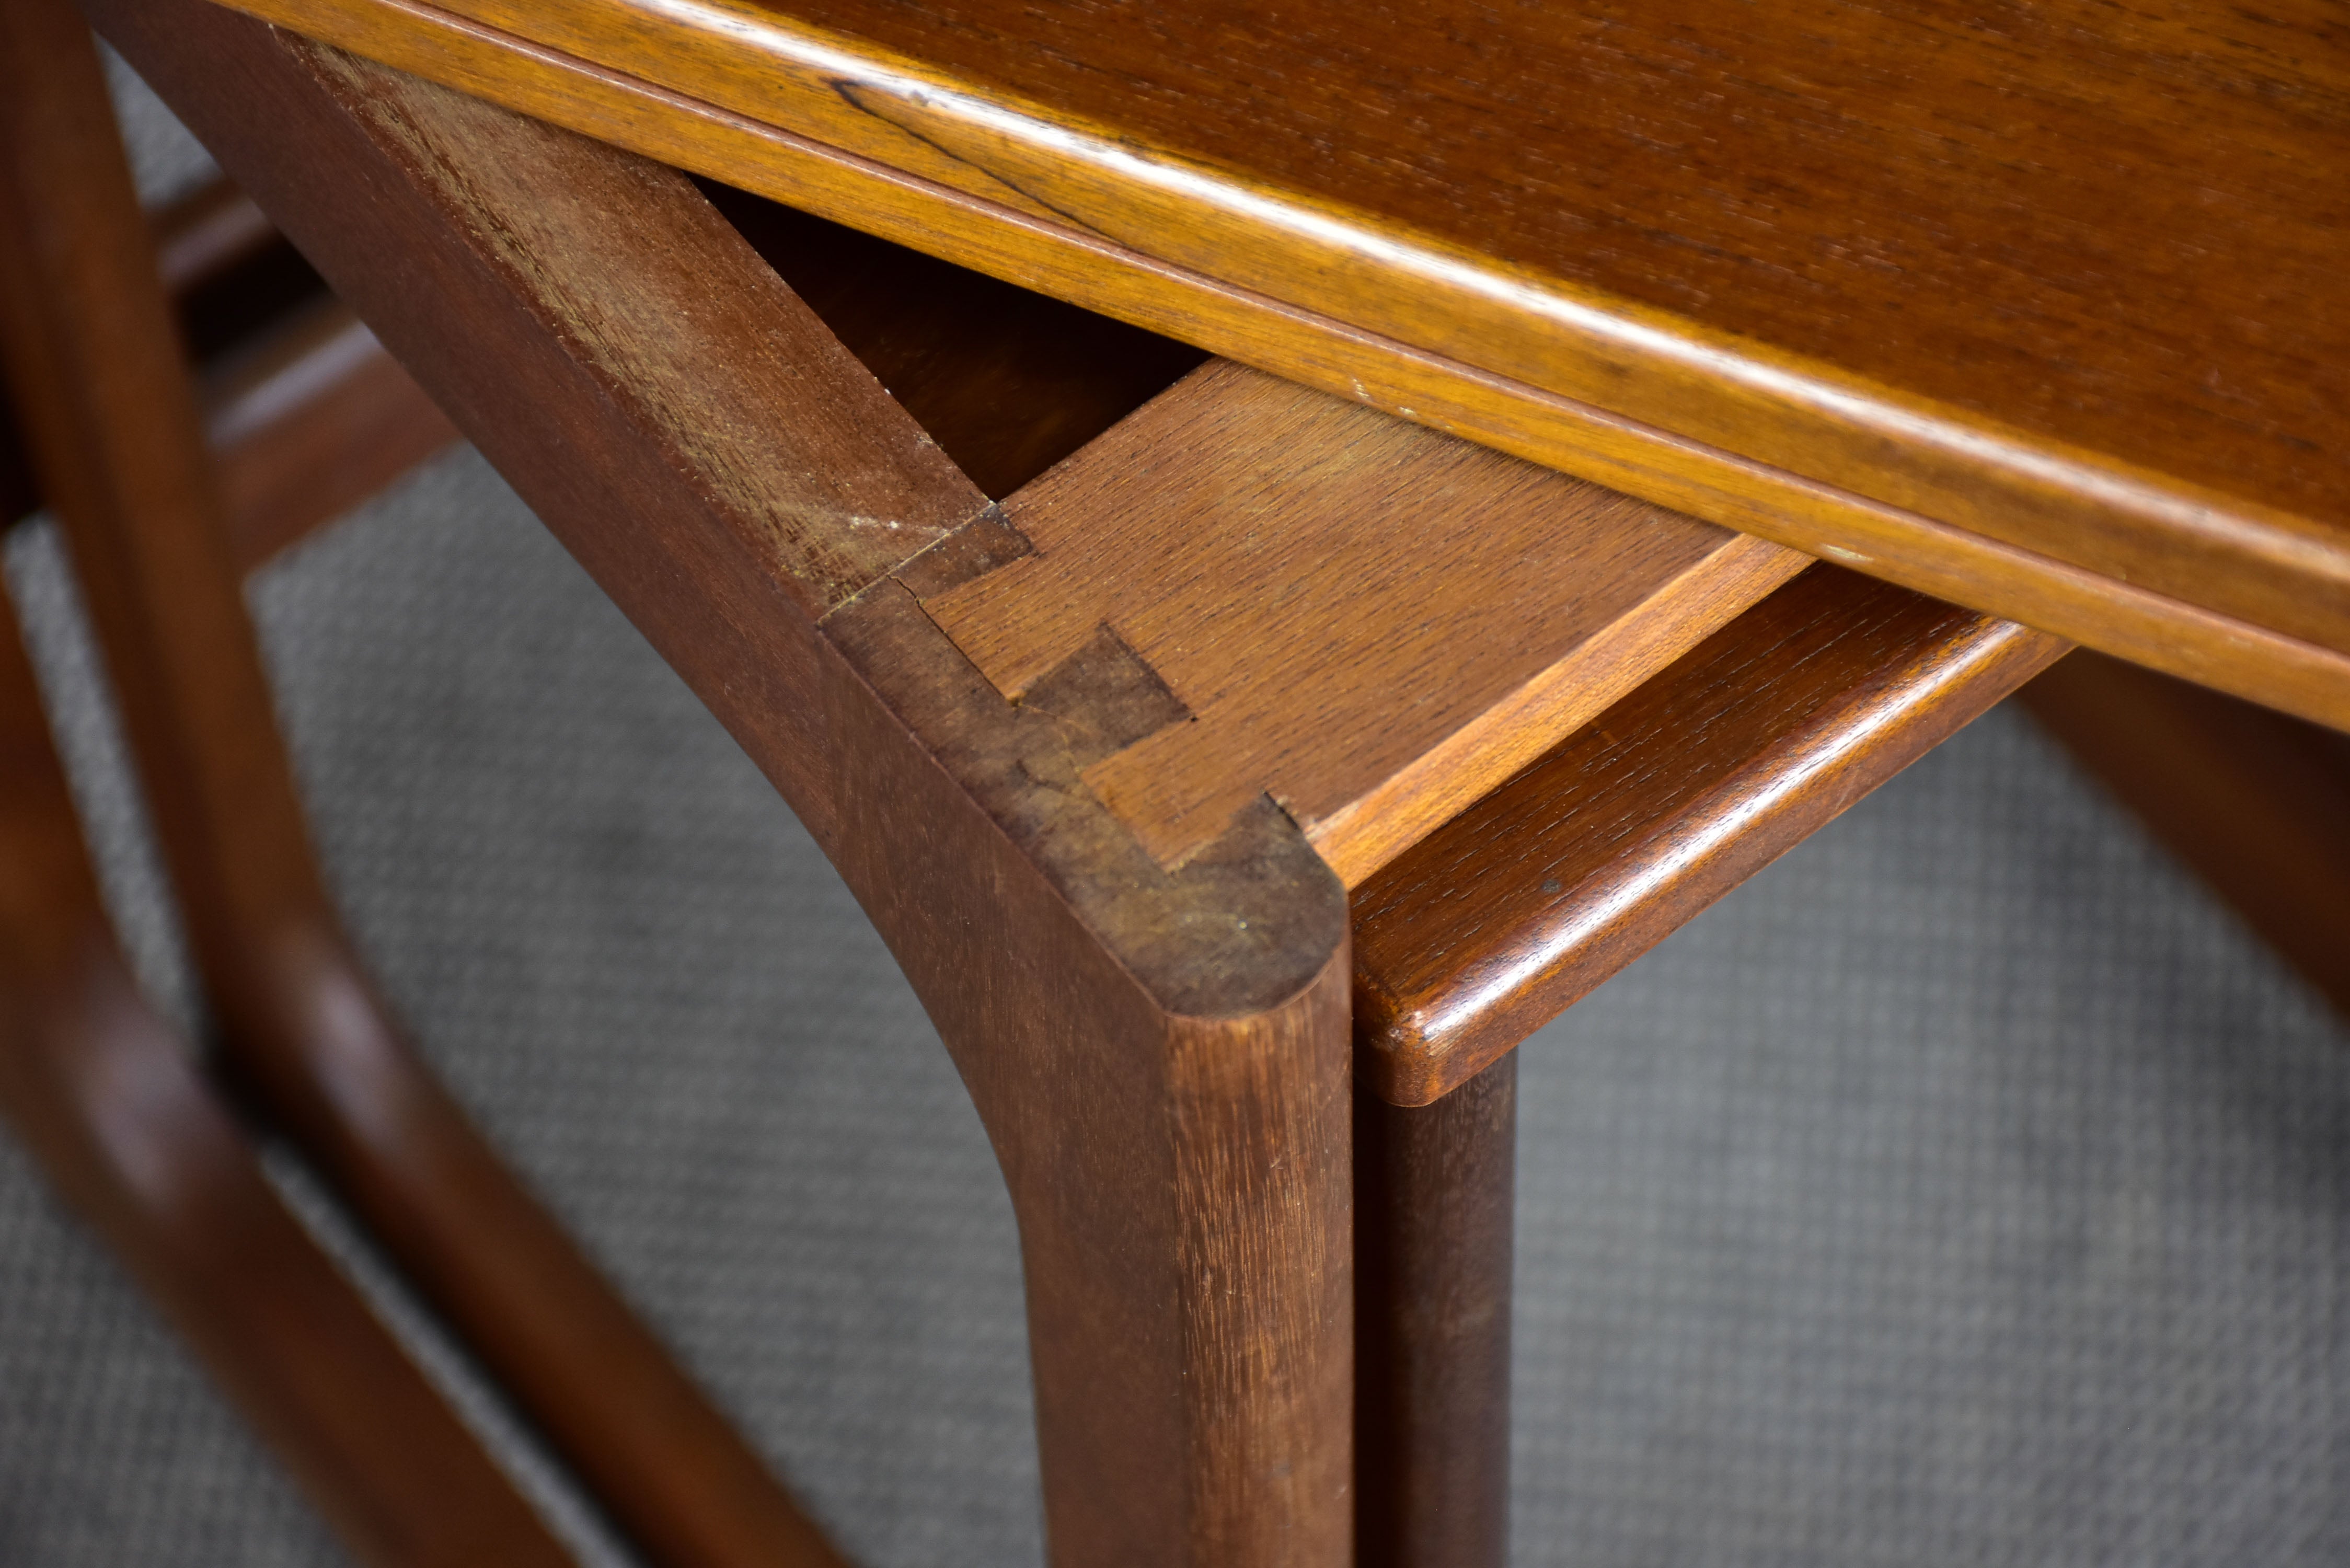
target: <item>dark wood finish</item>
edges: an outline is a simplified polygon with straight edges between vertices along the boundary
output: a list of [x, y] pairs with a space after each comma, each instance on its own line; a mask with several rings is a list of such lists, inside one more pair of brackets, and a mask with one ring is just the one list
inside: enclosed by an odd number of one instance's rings
[[[200, 398], [232, 552], [240, 571], [247, 572], [359, 505], [460, 438], [446, 418], [344, 306], [321, 297], [242, 353], [233, 354], [200, 384]], [[0, 516], [19, 521], [40, 504], [12, 421], [0, 418]]]
[[274, 227], [252, 199], [225, 180], [215, 178], [154, 212], [151, 219], [159, 277], [164, 290], [177, 301], [283, 242]]
[[1362, 1085], [1356, 1105], [1358, 1369], [1358, 1558], [1364, 1568], [1502, 1568], [1508, 1559], [1511, 1339], [1517, 1059], [1512, 1053], [1430, 1106], [1394, 1106]]
[[2038, 722], [2174, 854], [2341, 1012], [2350, 1016], [2350, 738], [2240, 701], [2082, 650], [2064, 659], [2022, 689], [2018, 697]]
[[1208, 357], [1199, 349], [745, 192], [706, 182], [701, 186], [719, 210], [986, 495], [1000, 500], [1040, 475], [1199, 366]]
[[[753, 196], [711, 185], [714, 203], [986, 493], [1002, 497], [1035, 478], [1201, 363], [1203, 352]], [[247, 572], [357, 505], [459, 437], [447, 420], [348, 310], [318, 288], [275, 295], [266, 331], [233, 345], [198, 378], [234, 555]], [[157, 216], [157, 242], [167, 283], [202, 285], [283, 238], [244, 193], [224, 180]], [[0, 516], [22, 517], [39, 504], [9, 421], [0, 421]], [[174, 302], [184, 326], [191, 307], [183, 292]]]
[[[275, 1192], [230, 1114], [198, 1076], [192, 1052], [143, 1002], [112, 939], [11, 605], [0, 594], [0, 1110], [53, 1183], [99, 1233], [203, 1359], [217, 1382], [276, 1449], [359, 1560], [380, 1568], [467, 1568], [484, 1563], [558, 1568], [571, 1560]], [[0, 43], [21, 47], [19, 27], [0, 19]]]
[[150, 215], [158, 271], [187, 354], [201, 379], [222, 358], [235, 355], [292, 317], [328, 296], [324, 283], [244, 193], [224, 180], [217, 180]]
[[336, 520], [460, 438], [453, 426], [347, 306], [328, 296], [315, 301], [258, 342], [218, 365], [203, 384], [203, 410], [234, 556], [240, 570], [247, 572], [325, 524]]
[[[1176, 873], [1164, 872], [1077, 784], [1097, 722], [1118, 715], [1114, 689], [1086, 716], [1008, 708], [894, 586], [834, 618], [830, 637], [890, 706], [877, 713], [859, 699], [829, 713], [847, 815], [827, 846], [926, 1002], [993, 1137], [1021, 1223], [1051, 1559], [1056, 1563], [1340, 1564], [1350, 1557], [1352, 1304], [1344, 908], [1341, 891], [1284, 818], [1261, 809]], [[910, 725], [931, 752], [899, 739]]]
[[18, 423], [15, 417], [13, 401], [5, 396], [5, 389], [0, 389], [0, 528], [13, 525], [38, 507], [39, 499], [28, 456], [24, 452]]
[[[235, 556], [247, 572], [357, 505], [458, 437], [434, 404], [312, 273], [272, 259], [286, 244], [246, 194], [218, 180], [153, 216], [161, 268], [183, 330], [221, 347], [199, 369], [198, 387]], [[714, 203], [985, 493], [1001, 497], [1034, 479], [1201, 364], [1202, 351], [739, 192], [705, 186]], [[10, 421], [0, 421], [0, 517], [21, 518], [39, 504]], [[235, 277], [236, 317], [224, 320], [204, 289]]]
[[834, 858], [922, 995], [991, 1131], [1022, 1226], [1051, 1552], [1059, 1563], [1341, 1563], [1350, 1553], [1352, 1288], [1344, 893], [1293, 826], [1256, 811], [1176, 872], [1163, 870], [1076, 783], [1079, 770], [1152, 709], [1132, 670], [1072, 661], [1063, 689], [1087, 696], [1061, 714], [1006, 704], [929, 620], [896, 572], [929, 589], [1000, 559], [1001, 517], [679, 175], [192, 2], [94, 6], [113, 38], [328, 276], [735, 734]]
[[[289, 247], [247, 195], [219, 179], [151, 215], [159, 273], [184, 337], [211, 348], [198, 366], [198, 392], [234, 556], [247, 572], [317, 528], [333, 521], [457, 439], [453, 427]], [[0, 520], [17, 521], [38, 507], [39, 498], [12, 417], [0, 417]]]
[[[65, 0], [10, 0], [0, 75], [5, 209], [5, 337], [13, 384], [46, 493], [64, 524], [229, 1062], [289, 1127], [630, 1533], [662, 1563], [829, 1563], [838, 1561], [750, 1453], [496, 1158], [393, 1031], [343, 938], [312, 860], [190, 392], [86, 27]], [[213, 87], [238, 95], [233, 71]]]
[[999, 570], [922, 599], [926, 610], [1005, 696], [1017, 699], [1105, 630], [1165, 682], [1174, 701], [1159, 729], [1086, 769], [1086, 781], [1162, 863], [1175, 864], [1222, 833], [1236, 814], [1269, 794], [1350, 886], [1802, 568], [1806, 558], [1237, 366], [1219, 361], [1198, 371], [1003, 505], [1006, 519], [1034, 550]]
[[1690, 513], [2340, 725], [2350, 725], [2350, 443], [2332, 171], [2350, 161], [2349, 62], [2319, 0], [2251, 16], [2205, 0], [2156, 18], [2093, 5], [2003, 5], [1961, 26], [1927, 7], [1860, 0], [1762, 16], [1722, 0], [1680, 0], [1663, 7], [1162, 7], [1134, 0], [820, 0], [681, 6], [619, 0], [238, 0], [244, 8], [523, 109], [1210, 348]]
[[[283, 243], [258, 208], [229, 182], [216, 179], [150, 215], [159, 270], [183, 333], [215, 334], [215, 323], [191, 319], [203, 314], [198, 305], [226, 275], [235, 274], [275, 244]], [[39, 500], [13, 417], [0, 421], [0, 523], [12, 524], [36, 509]], [[282, 296], [280, 308], [298, 303], [297, 298]]]
[[1359, 889], [1355, 900], [1356, 1024], [1361, 1070], [1381, 1096], [1401, 1105], [1424, 1105], [1466, 1081], [1656, 942], [1996, 701], [2064, 651], [2059, 639], [1909, 594], [1824, 565], [1812, 568], [1390, 865]]

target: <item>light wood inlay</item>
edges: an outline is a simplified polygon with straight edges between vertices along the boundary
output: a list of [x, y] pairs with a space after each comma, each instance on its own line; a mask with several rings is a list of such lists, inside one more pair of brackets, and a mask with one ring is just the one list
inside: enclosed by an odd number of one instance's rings
[[926, 609], [1002, 692], [1015, 697], [1090, 645], [1107, 624], [1192, 715], [1090, 765], [1084, 777], [1163, 864], [1174, 864], [1224, 832], [1237, 812], [1269, 793], [1350, 886], [1800, 569], [1804, 556], [1228, 363], [1205, 368], [1004, 504], [1036, 553], [926, 599]]

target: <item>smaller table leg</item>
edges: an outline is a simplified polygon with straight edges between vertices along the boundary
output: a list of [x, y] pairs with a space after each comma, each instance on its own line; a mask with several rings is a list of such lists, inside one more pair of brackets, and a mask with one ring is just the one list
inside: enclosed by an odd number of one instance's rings
[[495, 1563], [504, 1568], [561, 1568], [572, 1559], [272, 1188], [240, 1127], [198, 1073], [192, 1052], [143, 1002], [113, 940], [9, 598], [0, 592], [0, 1113], [57, 1189], [97, 1230], [285, 1460], [365, 1568], [416, 1568]]
[[1358, 1548], [1361, 1568], [1501, 1568], [1508, 1557], [1511, 1330], [1517, 1060], [1513, 1052], [1431, 1106], [1399, 1108], [1359, 1089], [1356, 1122]]

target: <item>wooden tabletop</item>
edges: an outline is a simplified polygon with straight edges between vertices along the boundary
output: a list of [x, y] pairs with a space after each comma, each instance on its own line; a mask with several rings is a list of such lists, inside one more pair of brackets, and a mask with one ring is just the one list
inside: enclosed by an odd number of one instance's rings
[[1890, 0], [1366, 4], [1089, 0], [238, 0], [241, 8], [577, 129], [1650, 500], [2347, 727], [2350, 719], [2350, 35], [2327, 0], [2122, 7], [2097, 0], [1943, 7]]

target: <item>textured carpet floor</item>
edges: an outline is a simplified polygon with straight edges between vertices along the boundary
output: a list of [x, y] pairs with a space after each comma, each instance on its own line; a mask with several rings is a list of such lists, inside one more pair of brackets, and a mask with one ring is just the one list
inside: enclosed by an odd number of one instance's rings
[[[1523, 1075], [1514, 1555], [1522, 1564], [2315, 1564], [2350, 1558], [2345, 1238], [2350, 1238], [2350, 1042], [2314, 1000], [2066, 768], [2014, 713], [1981, 722], [1676, 937], [1526, 1046]], [[831, 870], [744, 759], [477, 458], [461, 452], [267, 572], [255, 592], [326, 857], [361, 943], [421, 1043], [494, 1137], [862, 1562], [879, 1565], [1034, 1563], [1040, 1542], [1012, 1219], [980, 1129], [919, 1008]], [[0, 1139], [0, 1564], [331, 1563], [338, 1550], [119, 1273]], [[37, 530], [11, 543], [10, 559], [123, 928], [152, 987], [184, 1018], [192, 1006], [53, 539]], [[391, 1308], [593, 1561], [616, 1554], [465, 1370], [395, 1296]], [[366, 1278], [373, 1264], [295, 1167], [279, 1161], [289, 1189]]]

